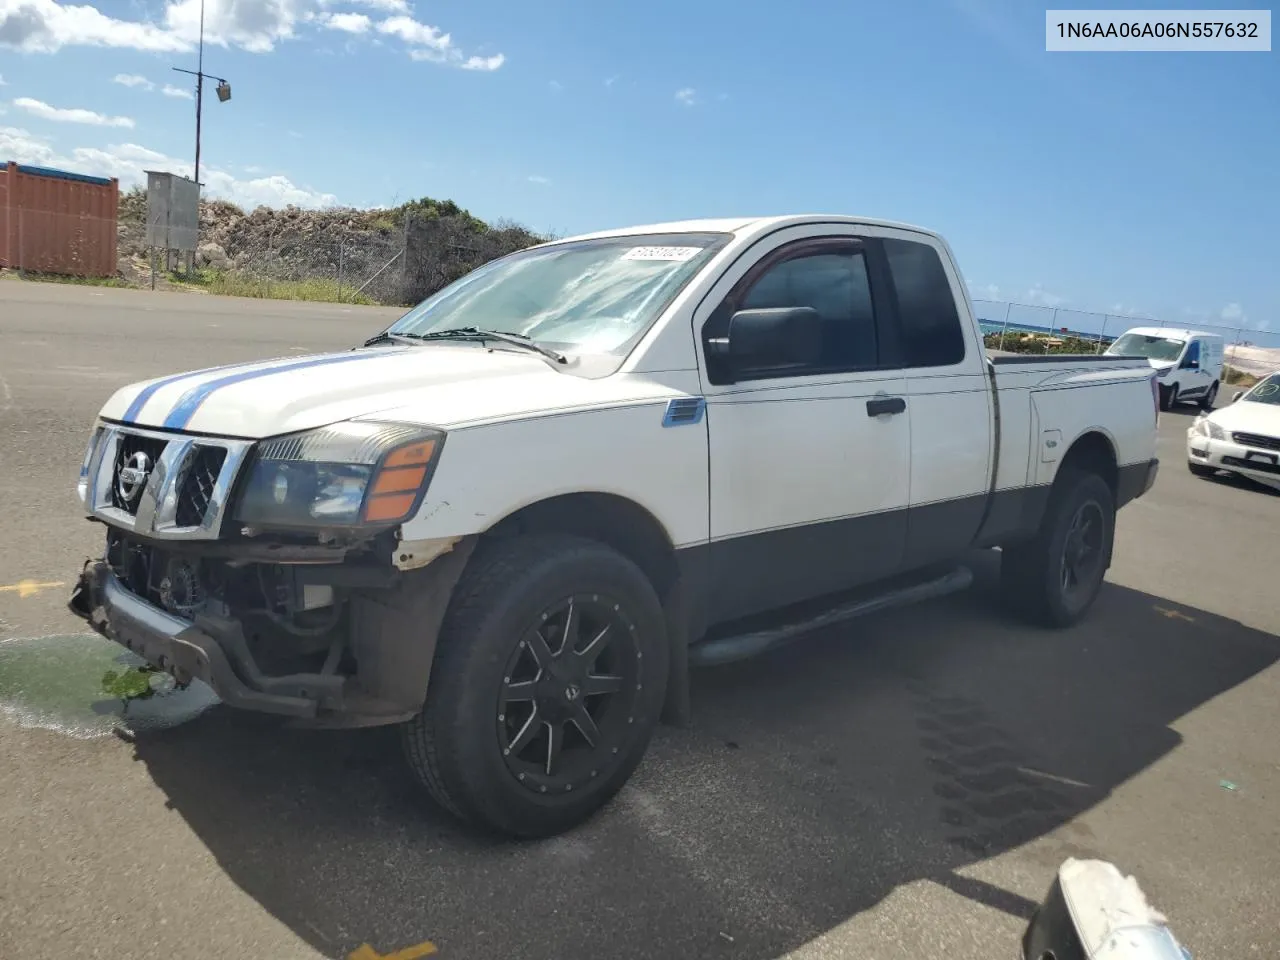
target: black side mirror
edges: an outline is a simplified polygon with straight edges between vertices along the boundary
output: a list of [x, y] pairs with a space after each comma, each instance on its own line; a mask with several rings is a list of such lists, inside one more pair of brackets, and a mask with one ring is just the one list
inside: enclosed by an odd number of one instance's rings
[[740, 310], [731, 317], [724, 349], [733, 367], [803, 365], [816, 364], [822, 356], [822, 323], [818, 313], [813, 307], [784, 307]]
[[1239, 401], [1245, 394], [1245, 391], [1236, 391], [1232, 397], [1232, 403]]

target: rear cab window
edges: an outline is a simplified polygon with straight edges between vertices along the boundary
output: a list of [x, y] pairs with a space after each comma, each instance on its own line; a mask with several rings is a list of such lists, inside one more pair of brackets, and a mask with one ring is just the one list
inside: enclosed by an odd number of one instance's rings
[[953, 366], [962, 362], [966, 355], [966, 341], [955, 297], [940, 255], [932, 244], [895, 238], [885, 238], [882, 242], [896, 298], [900, 347], [904, 368]]

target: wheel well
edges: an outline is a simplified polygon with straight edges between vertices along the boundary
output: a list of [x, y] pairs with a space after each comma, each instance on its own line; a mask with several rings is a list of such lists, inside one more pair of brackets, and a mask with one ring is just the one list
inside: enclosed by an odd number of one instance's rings
[[1111, 442], [1106, 436], [1096, 431], [1089, 431], [1077, 438], [1064, 457], [1057, 474], [1061, 478], [1069, 468], [1097, 474], [1105, 481], [1115, 497], [1118, 489], [1118, 467], [1115, 452]]
[[648, 510], [631, 500], [614, 494], [598, 493], [575, 493], [543, 500], [525, 507], [505, 518], [485, 533], [485, 537], [501, 537], [535, 533], [566, 533], [599, 541], [613, 548], [636, 564], [651, 582], [660, 599], [664, 600], [679, 576], [674, 548], [662, 525]]
[[687, 725], [690, 715], [687, 652], [690, 631], [688, 590], [677, 589], [680, 578], [674, 547], [663, 526], [648, 510], [627, 498], [611, 494], [594, 492], [563, 495], [529, 505], [502, 520], [487, 531], [485, 537], [503, 537], [537, 533], [565, 533], [592, 539], [610, 546], [636, 564], [653, 586], [667, 616], [671, 657], [666, 698], [662, 712], [662, 720], [677, 726]]

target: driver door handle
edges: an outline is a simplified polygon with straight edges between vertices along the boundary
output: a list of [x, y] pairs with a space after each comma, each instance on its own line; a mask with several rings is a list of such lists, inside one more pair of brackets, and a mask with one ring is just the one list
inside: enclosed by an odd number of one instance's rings
[[867, 416], [872, 417], [887, 414], [891, 415], [903, 413], [906, 408], [906, 400], [901, 397], [888, 397], [866, 400]]

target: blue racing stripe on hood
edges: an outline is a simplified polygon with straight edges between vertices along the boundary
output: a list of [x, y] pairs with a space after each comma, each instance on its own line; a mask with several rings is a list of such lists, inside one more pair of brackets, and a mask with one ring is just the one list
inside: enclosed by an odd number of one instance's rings
[[149, 384], [142, 389], [130, 404], [122, 418], [124, 422], [135, 422], [146, 404], [160, 389], [185, 379], [213, 373], [226, 367], [222, 366], [196, 371], [191, 371], [162, 378]]
[[[164, 421], [164, 427], [170, 429], [184, 429], [202, 404], [211, 394], [224, 387], [267, 376], [328, 365], [368, 359], [371, 354], [359, 352], [350, 352], [339, 355], [307, 359], [271, 367], [246, 370], [202, 383], [183, 394]], [[386, 355], [385, 349], [381, 354]]]

